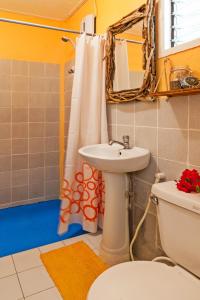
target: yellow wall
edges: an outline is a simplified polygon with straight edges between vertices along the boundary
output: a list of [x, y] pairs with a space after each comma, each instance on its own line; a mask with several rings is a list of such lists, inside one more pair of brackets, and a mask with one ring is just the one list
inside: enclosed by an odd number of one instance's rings
[[103, 33], [107, 31], [108, 26], [112, 24], [118, 20], [123, 16], [127, 14], [131, 11], [137, 8], [144, 1], [138, 0], [126, 0], [122, 1], [110, 0], [96, 0], [97, 6], [97, 10], [96, 12], [95, 5], [95, 1], [93, 0], [89, 0], [85, 2], [85, 3], [79, 10], [66, 21], [66, 24], [71, 28], [75, 29], [79, 29], [79, 25], [82, 18], [88, 14], [92, 13], [96, 14], [97, 12], [97, 32], [99, 33]]
[[[59, 39], [63, 36], [63, 32], [49, 31], [51, 30], [30, 27], [0, 22], [0, 59], [13, 59], [31, 61], [39, 61], [51, 63], [63, 63], [65, 59], [66, 51], [66, 45]], [[65, 23], [41, 18], [27, 16], [8, 12], [0, 11], [1, 17], [4, 18], [14, 19], [24, 21], [38, 23], [46, 25], [55, 26], [64, 26]]]
[[[199, 79], [200, 77], [200, 46], [193, 48], [188, 50], [171, 55], [169, 57], [173, 66], [183, 66], [188, 65], [193, 71], [193, 75], [198, 77]], [[161, 71], [162, 69], [163, 71], [163, 63], [164, 59], [160, 59], [157, 64], [158, 76]], [[162, 78], [160, 85], [160, 90], [166, 90], [166, 84], [164, 78]], [[169, 74], [169, 66], [167, 69], [167, 70]]]

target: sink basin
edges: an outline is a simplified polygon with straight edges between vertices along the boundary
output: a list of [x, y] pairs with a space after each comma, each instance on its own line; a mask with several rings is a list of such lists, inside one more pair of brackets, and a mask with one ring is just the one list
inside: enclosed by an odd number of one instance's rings
[[123, 149], [122, 145], [115, 144], [111, 146], [107, 144], [98, 144], [94, 145], [91, 145], [83, 147], [79, 149], [79, 154], [86, 160], [94, 167], [99, 170], [106, 172], [119, 173], [124, 173], [136, 171], [141, 170], [147, 167], [150, 158], [150, 154], [149, 150], [137, 147], [129, 149]]

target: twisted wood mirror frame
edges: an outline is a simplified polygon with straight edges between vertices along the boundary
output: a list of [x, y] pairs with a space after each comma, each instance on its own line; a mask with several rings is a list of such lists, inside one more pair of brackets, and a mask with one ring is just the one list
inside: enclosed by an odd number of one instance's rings
[[[134, 100], [149, 101], [153, 100], [149, 93], [153, 92], [156, 84], [156, 69], [155, 46], [155, 0], [147, 0], [147, 3], [142, 5], [137, 9], [121, 19], [121, 20], [110, 26], [107, 31], [106, 50], [106, 98], [109, 103], [118, 103], [129, 102]], [[134, 25], [143, 20], [143, 26], [142, 35], [144, 42], [142, 46], [143, 52], [143, 63], [144, 77], [142, 87], [133, 89], [117, 91], [113, 91], [113, 83], [115, 72], [115, 36], [124, 32], [129, 29]]]

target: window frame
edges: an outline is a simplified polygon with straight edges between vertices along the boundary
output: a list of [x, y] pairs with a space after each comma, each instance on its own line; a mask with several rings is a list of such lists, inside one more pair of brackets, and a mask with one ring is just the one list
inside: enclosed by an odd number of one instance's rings
[[159, 0], [158, 7], [158, 20], [159, 40], [159, 46], [158, 57], [160, 58], [164, 57], [184, 51], [190, 49], [200, 46], [200, 38], [195, 39], [176, 46], [171, 48], [171, 0]]

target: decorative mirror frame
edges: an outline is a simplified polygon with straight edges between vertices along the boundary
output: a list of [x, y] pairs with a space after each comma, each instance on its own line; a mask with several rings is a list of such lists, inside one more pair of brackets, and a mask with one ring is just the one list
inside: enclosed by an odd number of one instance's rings
[[[121, 19], [121, 20], [110, 26], [107, 31], [106, 50], [106, 100], [110, 103], [121, 103], [128, 102], [136, 100], [146, 101], [150, 101], [155, 100], [149, 95], [154, 91], [156, 84], [156, 66], [155, 43], [155, 0], [147, 0], [147, 3], [142, 5], [137, 9]], [[143, 49], [143, 63], [144, 77], [142, 87], [134, 89], [117, 91], [113, 91], [113, 83], [115, 72], [115, 37], [116, 35], [124, 32], [129, 29], [134, 25], [143, 20], [143, 27], [142, 36], [144, 40]]]

